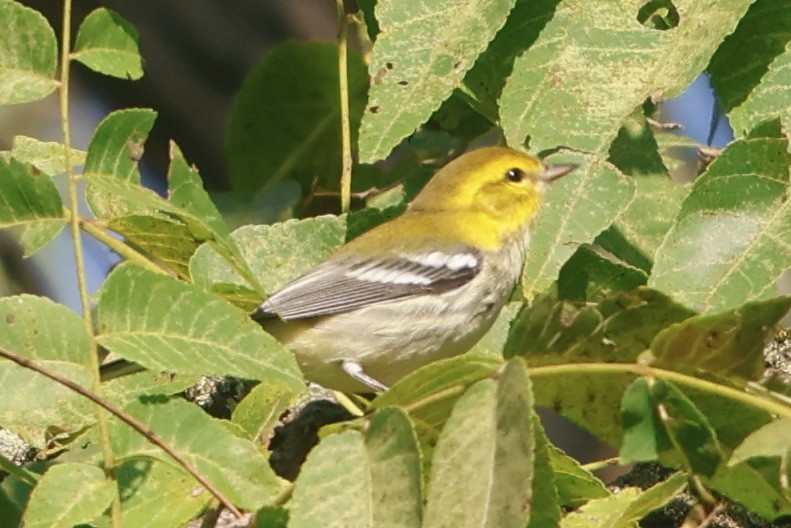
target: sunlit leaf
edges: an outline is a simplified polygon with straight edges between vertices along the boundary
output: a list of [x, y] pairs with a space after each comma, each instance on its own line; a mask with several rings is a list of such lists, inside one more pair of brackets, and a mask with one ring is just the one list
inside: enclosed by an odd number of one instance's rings
[[114, 482], [107, 479], [102, 469], [95, 465], [71, 463], [56, 464], [47, 471], [33, 491], [23, 517], [25, 528], [68, 528], [93, 521], [110, 505], [114, 495]]
[[[237, 437], [228, 431], [220, 421], [209, 416], [196, 406], [182, 400], [174, 399], [164, 403], [146, 402], [134, 402], [124, 409], [160, 436], [169, 445], [196, 467], [202, 474], [240, 507], [254, 509], [274, 502], [286, 489], [287, 483], [276, 476], [265, 458], [252, 442]], [[167, 455], [144, 437], [121, 422], [113, 420], [111, 430], [111, 442], [116, 458], [122, 460], [138, 457], [154, 458], [180, 467]]]
[[365, 112], [360, 127], [360, 159], [365, 162], [373, 162], [386, 157], [394, 147], [423, 124], [451, 93], [502, 25], [516, 0], [475, 1], [451, 0], [440, 0], [435, 2], [377, 3], [375, 13], [380, 30], [375, 42], [369, 67], [371, 86]]
[[3, 30], [0, 39], [0, 105], [18, 104], [43, 98], [57, 88], [59, 82], [54, 79], [57, 61], [57, 45], [55, 33], [42, 14], [15, 1], [9, 0], [1, 0], [0, 5], [0, 18], [3, 22]]
[[685, 199], [674, 225], [658, 250], [649, 285], [669, 293], [680, 301], [703, 311], [716, 311], [739, 306], [745, 302], [767, 297], [771, 292], [775, 280], [791, 266], [791, 252], [787, 241], [791, 239], [791, 200], [787, 199], [789, 171], [788, 141], [780, 135], [778, 123], [768, 123], [753, 132], [750, 137], [732, 142], [695, 183], [690, 193]]

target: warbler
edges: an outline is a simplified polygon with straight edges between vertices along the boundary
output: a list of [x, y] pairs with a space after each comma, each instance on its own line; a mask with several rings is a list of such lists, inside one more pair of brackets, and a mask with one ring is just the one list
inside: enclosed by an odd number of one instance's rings
[[505, 147], [486, 147], [461, 155], [436, 173], [400, 216], [357, 237], [340, 248], [331, 257], [267, 298], [250, 316], [294, 353], [307, 379], [329, 388], [345, 392], [383, 391], [403, 376], [432, 361], [467, 352], [492, 325], [520, 276], [529, 240], [529, 229], [548, 183], [572, 171], [576, 165], [546, 166], [531, 156]]

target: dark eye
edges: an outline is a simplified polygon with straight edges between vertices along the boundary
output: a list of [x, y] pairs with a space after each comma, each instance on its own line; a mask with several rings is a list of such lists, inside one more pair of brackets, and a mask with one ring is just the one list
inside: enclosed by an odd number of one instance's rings
[[524, 172], [518, 168], [512, 168], [507, 171], [505, 176], [509, 181], [517, 183], [522, 181], [525, 176]]

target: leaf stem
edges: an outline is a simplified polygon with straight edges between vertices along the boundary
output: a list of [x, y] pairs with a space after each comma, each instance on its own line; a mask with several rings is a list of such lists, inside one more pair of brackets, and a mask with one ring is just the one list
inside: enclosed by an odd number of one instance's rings
[[241, 517], [241, 512], [210, 482], [188, 461], [172, 448], [158, 435], [151, 430], [143, 423], [114, 405], [105, 400], [93, 392], [87, 390], [70, 380], [34, 363], [27, 359], [0, 348], [0, 357], [7, 359], [23, 367], [36, 372], [64, 386], [86, 398], [107, 411], [136, 431], [171, 457], [219, 501], [237, 517]]
[[791, 406], [778, 401], [775, 401], [731, 387], [682, 373], [634, 363], [576, 363], [529, 367], [529, 372], [532, 379], [537, 379], [543, 377], [564, 376], [569, 374], [592, 373], [629, 373], [639, 376], [652, 376], [717, 395], [725, 398], [743, 403], [781, 417], [791, 417]]
[[340, 106], [341, 114], [342, 166], [340, 180], [341, 202], [341, 213], [348, 213], [350, 209], [351, 195], [352, 161], [350, 134], [348, 75], [348, 56], [347, 49], [348, 23], [343, 0], [336, 0], [338, 19], [338, 63]]
[[[72, 0], [64, 0], [63, 9], [60, 75], [60, 106], [62, 137], [64, 152], [64, 162], [68, 183], [69, 208], [76, 213], [71, 215], [69, 223], [74, 253], [78, 287], [81, 304], [83, 321], [90, 339], [90, 367], [92, 374], [92, 388], [95, 394], [101, 394], [100, 367], [97, 346], [95, 341], [91, 307], [88, 295], [87, 282], [78, 212], [78, 176], [74, 173], [71, 162], [71, 146], [69, 112], [71, 19], [72, 9]], [[111, 447], [106, 417], [100, 408], [96, 407], [95, 412], [106, 478], [113, 481], [113, 498], [110, 511], [112, 528], [121, 528], [121, 502], [119, 489], [115, 480], [115, 462]]]
[[590, 472], [596, 471], [612, 466], [619, 464], [619, 457], [614, 457], [606, 459], [600, 460], [581, 465], [582, 468]]
[[170, 271], [160, 266], [131, 247], [123, 242], [117, 239], [107, 232], [94, 222], [81, 216], [78, 220], [81, 229], [90, 235], [95, 239], [103, 243], [120, 256], [125, 259], [136, 263], [148, 270], [160, 274], [173, 275]]

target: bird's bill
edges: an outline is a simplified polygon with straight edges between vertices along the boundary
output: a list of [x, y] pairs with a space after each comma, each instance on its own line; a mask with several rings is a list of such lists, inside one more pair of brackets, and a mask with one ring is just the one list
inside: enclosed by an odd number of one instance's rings
[[546, 166], [545, 169], [538, 176], [538, 180], [545, 182], [552, 182], [566, 175], [575, 170], [579, 166], [576, 164], [559, 164]]

